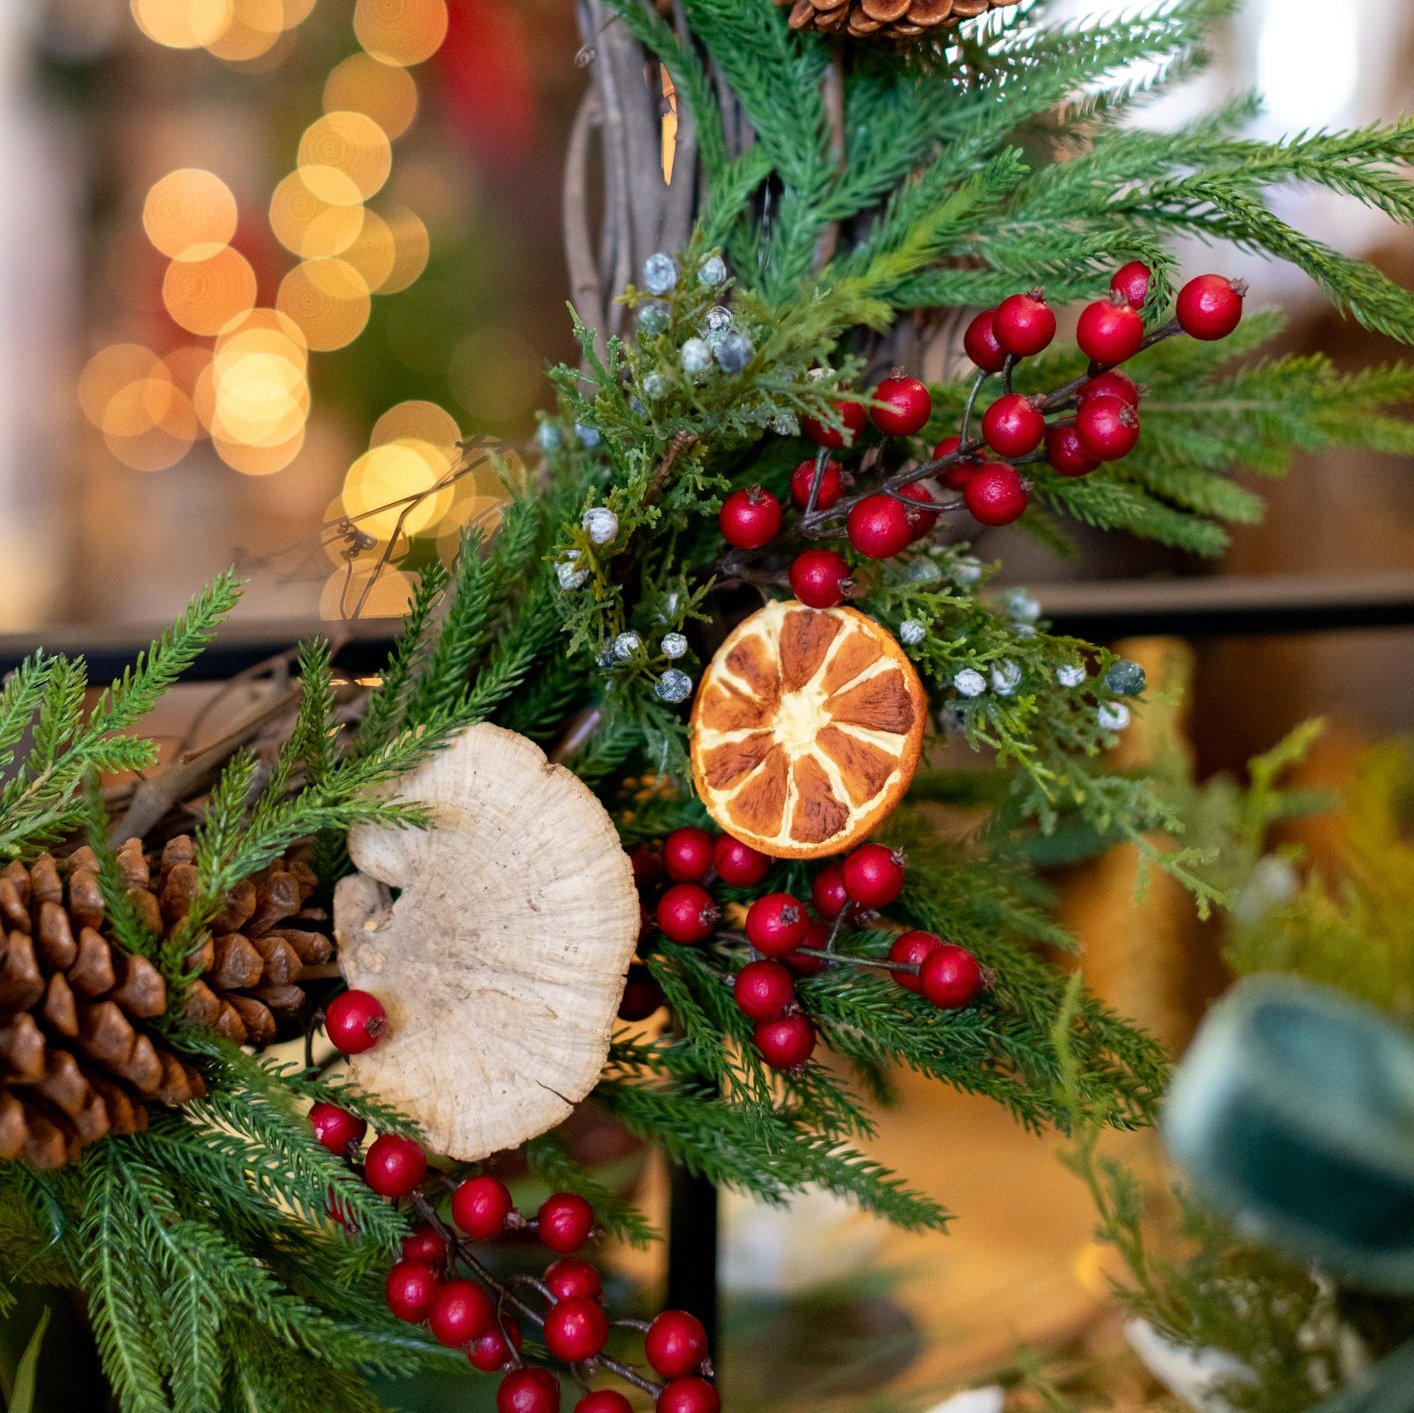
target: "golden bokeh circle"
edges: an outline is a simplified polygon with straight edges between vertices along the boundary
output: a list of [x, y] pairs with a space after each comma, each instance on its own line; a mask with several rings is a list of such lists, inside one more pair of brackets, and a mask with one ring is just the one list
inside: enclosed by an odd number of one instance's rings
[[308, 417], [310, 399], [308, 386], [301, 371], [284, 358], [273, 352], [252, 351], [233, 358], [214, 378], [214, 404], [210, 425], [212, 437], [249, 446], [270, 448], [284, 444], [299, 433]]
[[145, 199], [142, 219], [145, 232], [155, 248], [168, 257], [179, 258], [196, 245], [224, 246], [236, 232], [238, 216], [237, 202], [224, 181], [210, 171], [199, 168], [182, 168], [169, 173], [153, 184]]
[[382, 62], [366, 53], [357, 53], [343, 60], [327, 76], [323, 94], [323, 106], [326, 112], [349, 111], [365, 114], [377, 124], [391, 141], [406, 133], [415, 118], [418, 104], [417, 83], [404, 68]]
[[448, 28], [448, 14], [445, 0], [357, 0], [353, 21], [355, 33], [361, 45], [370, 55], [387, 63], [405, 66], [415, 65], [431, 57], [442, 44]]
[[365, 207], [362, 227], [356, 239], [342, 252], [343, 258], [360, 273], [372, 293], [383, 293], [386, 282], [392, 277], [397, 264], [398, 252], [396, 239], [391, 229], [381, 215]]
[[278, 183], [272, 195], [269, 211], [269, 220], [273, 233], [286, 249], [304, 258], [337, 256], [347, 250], [358, 238], [365, 222], [365, 213], [357, 185], [346, 173], [331, 167], [309, 167], [290, 173]]
[[175, 49], [195, 49], [217, 42], [231, 25], [234, 11], [234, 0], [130, 0], [131, 13], [140, 30], [155, 43]]
[[457, 400], [473, 417], [491, 422], [501, 422], [521, 416], [536, 404], [542, 393], [543, 361], [533, 345], [513, 329], [490, 326], [475, 331], [459, 344], [452, 355], [448, 379]]
[[233, 10], [230, 22], [224, 32], [205, 46], [213, 55], [229, 62], [247, 62], [261, 57], [269, 52], [280, 38], [285, 28], [285, 15], [282, 0], [233, 0]]
[[461, 431], [454, 417], [439, 405], [426, 400], [406, 400], [388, 409], [376, 421], [370, 435], [370, 446], [374, 447], [403, 439], [416, 439], [440, 448], [452, 448], [461, 439]]
[[357, 610], [362, 618], [400, 618], [405, 615], [417, 582], [411, 574], [388, 565], [378, 569], [371, 567], [358, 569], [350, 576], [347, 569], [338, 569], [329, 576], [321, 592], [320, 615], [324, 620], [339, 620], [351, 615]]
[[131, 384], [144, 381], [162, 369], [162, 361], [153, 351], [142, 345], [123, 342], [109, 345], [98, 351], [89, 359], [80, 375], [77, 392], [80, 406], [86, 418], [96, 427], [102, 428], [110, 405], [118, 394]]
[[400, 518], [402, 535], [413, 535], [435, 523], [451, 504], [451, 489], [443, 489], [410, 503], [408, 498], [430, 491], [446, 472], [436, 470], [435, 448], [410, 441], [397, 441], [372, 448], [353, 463], [346, 474], [342, 494], [345, 511], [352, 516], [361, 516], [358, 528], [385, 540], [399, 530]]
[[296, 365], [302, 373], [308, 362], [307, 344], [299, 326], [291, 317], [276, 309], [260, 307], [246, 311], [225, 325], [217, 336], [212, 355], [217, 364], [234, 354], [258, 350], [276, 353]]
[[362, 112], [340, 110], [327, 113], [308, 126], [301, 138], [298, 151], [298, 165], [305, 173], [305, 182], [315, 194], [328, 201], [338, 201], [337, 193], [325, 190], [325, 170], [332, 168], [352, 179], [362, 199], [370, 198], [384, 185], [391, 171], [392, 157], [389, 137], [373, 118]]
[[296, 322], [311, 349], [326, 351], [346, 346], [361, 333], [369, 318], [370, 300], [368, 286], [356, 269], [343, 260], [332, 258], [317, 258], [303, 261], [286, 275], [280, 286], [276, 302], [277, 308]]
[[169, 263], [162, 285], [163, 302], [171, 318], [185, 330], [205, 336], [214, 335], [233, 318], [254, 305], [257, 289], [256, 276], [248, 261], [232, 247], [204, 244], [190, 247], [184, 256]]
[[306, 425], [302, 423], [297, 433], [286, 441], [276, 446], [258, 446], [214, 436], [211, 443], [223, 461], [233, 469], [245, 475], [262, 476], [275, 474], [291, 464], [304, 445]]
[[303, 23], [313, 10], [316, 0], [283, 0], [283, 27], [287, 30], [292, 29]]
[[430, 253], [430, 240], [426, 226], [415, 212], [405, 207], [395, 206], [384, 211], [382, 217], [393, 237], [395, 249], [395, 258], [392, 270], [379, 287], [379, 294], [393, 294], [409, 288], [421, 275], [426, 267]]

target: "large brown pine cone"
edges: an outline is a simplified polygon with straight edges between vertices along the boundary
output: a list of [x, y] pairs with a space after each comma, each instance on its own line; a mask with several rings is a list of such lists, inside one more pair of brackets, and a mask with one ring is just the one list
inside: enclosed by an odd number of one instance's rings
[[1018, 0], [777, 0], [778, 4], [792, 6], [788, 24], [794, 29], [813, 30], [855, 38], [874, 38], [900, 41], [920, 38], [949, 29], [964, 20], [981, 15], [992, 9], [1016, 4]]

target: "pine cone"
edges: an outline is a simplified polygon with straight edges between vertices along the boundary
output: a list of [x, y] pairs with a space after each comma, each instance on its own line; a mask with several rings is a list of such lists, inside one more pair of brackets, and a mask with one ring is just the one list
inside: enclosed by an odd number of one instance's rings
[[874, 38], [901, 41], [913, 39], [949, 29], [966, 19], [974, 18], [993, 9], [1015, 4], [1018, 0], [776, 0], [779, 5], [792, 5], [788, 23], [796, 30], [813, 30], [856, 38]]

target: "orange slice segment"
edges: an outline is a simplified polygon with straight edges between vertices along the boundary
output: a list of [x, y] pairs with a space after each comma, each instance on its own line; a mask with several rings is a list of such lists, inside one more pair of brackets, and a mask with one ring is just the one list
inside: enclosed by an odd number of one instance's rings
[[851, 607], [816, 610], [794, 601], [775, 601], [744, 621], [727, 638], [704, 674], [693, 708], [691, 753], [696, 790], [720, 828], [769, 856], [806, 859], [842, 853], [873, 831], [904, 797], [917, 767], [926, 719], [927, 697], [914, 667], [885, 628]]

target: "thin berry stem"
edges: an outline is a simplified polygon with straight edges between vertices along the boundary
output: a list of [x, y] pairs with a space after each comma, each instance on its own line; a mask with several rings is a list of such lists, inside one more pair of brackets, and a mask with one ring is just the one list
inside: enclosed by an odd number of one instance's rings
[[850, 965], [854, 965], [905, 973], [917, 977], [921, 971], [921, 964], [898, 962], [890, 959], [866, 957], [824, 949], [800, 947], [794, 950], [800, 955], [827, 960]]
[[823, 481], [825, 470], [829, 460], [829, 448], [821, 447], [816, 456], [815, 463], [804, 514], [808, 516], [815, 510], [819, 492]]

